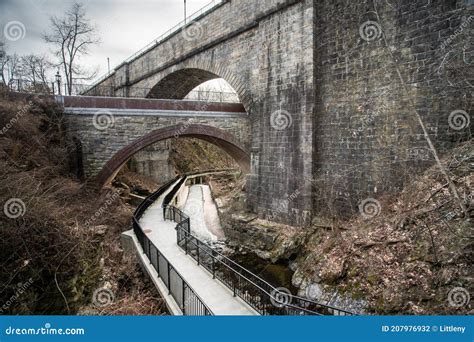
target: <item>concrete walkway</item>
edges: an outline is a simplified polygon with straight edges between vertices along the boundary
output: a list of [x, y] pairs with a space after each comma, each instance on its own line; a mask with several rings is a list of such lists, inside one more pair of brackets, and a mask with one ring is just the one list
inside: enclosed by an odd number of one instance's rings
[[178, 247], [175, 227], [176, 223], [169, 221], [163, 221], [163, 215], [162, 202], [168, 191], [159, 198], [153, 205], [149, 207], [140, 220], [140, 224], [144, 231], [148, 231], [147, 236], [152, 242], [182, 276], [215, 315], [258, 315], [251, 307], [238, 297], [234, 297], [230, 289], [221, 284], [218, 280], [212, 279], [212, 275], [203, 268], [197, 265], [196, 261], [186, 254]]

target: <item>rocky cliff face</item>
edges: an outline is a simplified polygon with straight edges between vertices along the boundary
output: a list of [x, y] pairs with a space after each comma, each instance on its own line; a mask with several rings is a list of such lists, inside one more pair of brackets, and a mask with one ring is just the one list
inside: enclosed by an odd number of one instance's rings
[[232, 214], [226, 221], [225, 230], [225, 234], [229, 242], [229, 246], [239, 251], [251, 251], [261, 258], [275, 263], [281, 259], [288, 260], [299, 253], [302, 247], [304, 241], [308, 234], [303, 233], [300, 229], [294, 227], [283, 225], [273, 223], [259, 219], [255, 215], [242, 213], [240, 214]]

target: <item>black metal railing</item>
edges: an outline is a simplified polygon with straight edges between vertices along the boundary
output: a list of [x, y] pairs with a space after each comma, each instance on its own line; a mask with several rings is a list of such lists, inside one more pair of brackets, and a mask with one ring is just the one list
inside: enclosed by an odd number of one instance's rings
[[[182, 185], [191, 175], [175, 178], [163, 186], [139, 205], [133, 217], [133, 226], [135, 234], [144, 252], [180, 308], [185, 315], [212, 315], [211, 311], [145, 234], [140, 226], [139, 221], [146, 209], [175, 184], [165, 197], [163, 203], [163, 219], [176, 222], [177, 242], [178, 246], [211, 274], [213, 278], [218, 280], [232, 291], [234, 295], [239, 297], [262, 315], [336, 315], [341, 316], [354, 315], [351, 312], [287, 293], [282, 291], [233, 261], [193, 235], [191, 231], [190, 218], [183, 212], [174, 206], [170, 205]], [[203, 172], [194, 174], [203, 175]]]
[[169, 292], [181, 309], [183, 315], [196, 316], [201, 316], [214, 315], [211, 311], [168, 260], [151, 241], [146, 235], [139, 223], [139, 221], [146, 209], [153, 203], [173, 184], [180, 179], [178, 178], [167, 183], [156, 192], [143, 201], [136, 210], [133, 216], [133, 230], [142, 248], [150, 263], [156, 271], [159, 277], [165, 285]]
[[187, 177], [183, 177], [179, 183], [168, 194], [163, 203], [164, 219], [176, 222], [177, 244], [186, 254], [191, 256], [197, 263], [211, 273], [213, 278], [217, 279], [227, 287], [233, 291], [234, 296], [238, 296], [262, 315], [354, 315], [351, 312], [316, 302], [281, 291], [264, 280], [241, 266], [217, 251], [209, 245], [191, 234], [190, 218], [179, 209], [169, 204]]

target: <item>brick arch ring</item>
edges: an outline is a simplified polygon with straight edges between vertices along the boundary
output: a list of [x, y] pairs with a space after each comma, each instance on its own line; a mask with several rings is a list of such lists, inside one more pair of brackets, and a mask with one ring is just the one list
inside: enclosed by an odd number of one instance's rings
[[244, 173], [248, 173], [250, 169], [250, 156], [248, 152], [232, 134], [211, 126], [196, 124], [188, 124], [179, 124], [159, 129], [153, 131], [133, 142], [119, 151], [107, 162], [98, 175], [96, 179], [96, 185], [101, 189], [112, 181], [120, 169], [134, 154], [155, 143], [163, 140], [182, 137], [197, 138], [213, 144], [221, 148], [231, 156], [239, 165]]

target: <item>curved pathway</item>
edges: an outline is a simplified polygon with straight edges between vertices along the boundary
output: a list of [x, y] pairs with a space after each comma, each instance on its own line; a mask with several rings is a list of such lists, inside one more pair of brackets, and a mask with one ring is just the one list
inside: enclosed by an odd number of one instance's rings
[[211, 274], [197, 264], [191, 257], [186, 255], [179, 247], [176, 242], [176, 223], [164, 220], [163, 215], [162, 203], [165, 196], [171, 191], [171, 188], [160, 197], [149, 207], [140, 220], [140, 224], [148, 237], [173, 266], [185, 279], [197, 294], [215, 315], [257, 315], [257, 312], [246, 303], [238, 297], [234, 297], [232, 292], [218, 281], [212, 278]]

